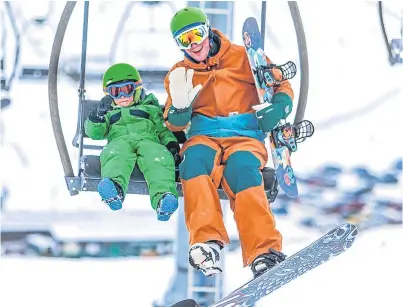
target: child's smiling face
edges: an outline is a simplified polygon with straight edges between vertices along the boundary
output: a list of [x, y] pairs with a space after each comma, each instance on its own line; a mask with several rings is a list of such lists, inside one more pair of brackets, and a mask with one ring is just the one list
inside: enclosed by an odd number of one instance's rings
[[121, 107], [125, 107], [130, 106], [130, 105], [133, 101], [134, 98], [132, 94], [131, 96], [127, 97], [123, 97], [115, 99], [114, 100], [115, 104]]

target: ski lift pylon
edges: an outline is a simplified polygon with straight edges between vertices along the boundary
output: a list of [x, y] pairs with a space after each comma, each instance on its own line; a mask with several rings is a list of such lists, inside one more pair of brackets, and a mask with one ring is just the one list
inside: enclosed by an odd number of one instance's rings
[[[67, 187], [71, 195], [77, 195], [81, 191], [96, 191], [98, 183], [101, 179], [99, 155], [83, 155], [84, 149], [101, 149], [104, 147], [85, 144], [88, 138], [85, 134], [84, 129], [84, 122], [90, 112], [96, 105], [99, 101], [89, 100], [85, 99], [85, 72], [88, 26], [89, 1], [84, 1], [84, 15], [82, 45], [81, 64], [79, 94], [79, 107], [76, 134], [73, 140], [73, 146], [77, 147], [79, 151], [79, 159], [77, 176], [74, 172], [68, 152], [61, 124], [58, 106], [58, 93], [57, 88], [59, 59], [62, 45], [66, 29], [73, 11], [76, 5], [77, 1], [68, 1], [63, 11], [56, 31], [51, 53], [49, 66], [48, 89], [49, 106], [50, 110], [52, 126], [64, 173]], [[148, 190], [146, 182], [140, 170], [136, 167], [133, 172], [129, 183], [128, 194], [148, 195]], [[274, 170], [269, 167], [265, 167], [262, 172], [266, 193], [268, 198], [272, 203], [277, 195], [278, 191], [277, 189], [278, 183], [276, 179]], [[297, 4], [294, 2], [290, 7], [298, 37], [297, 25], [303, 33], [302, 24], [299, 15]], [[307, 67], [307, 57], [305, 39], [304, 35], [302, 39], [298, 39], [299, 47], [301, 41], [303, 44], [303, 49], [300, 53], [302, 68]], [[306, 99], [306, 94], [301, 95], [301, 91], [307, 93], [307, 88], [301, 88], [298, 110], [300, 118], [304, 113], [306, 102], [300, 101]], [[184, 132], [175, 133], [179, 143], [183, 143], [186, 140]], [[177, 179], [177, 186], [179, 195], [183, 195], [180, 181]], [[219, 194], [221, 199], [226, 199], [227, 197], [220, 187]], [[302, 82], [303, 86], [307, 87], [307, 83]], [[294, 16], [297, 12], [298, 16]]]

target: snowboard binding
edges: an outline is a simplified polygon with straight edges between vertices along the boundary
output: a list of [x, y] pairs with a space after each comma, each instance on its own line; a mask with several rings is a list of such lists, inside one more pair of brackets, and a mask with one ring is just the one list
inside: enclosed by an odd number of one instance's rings
[[297, 149], [297, 143], [301, 143], [307, 138], [312, 136], [314, 132], [314, 128], [313, 123], [307, 120], [300, 121], [302, 122], [294, 124], [287, 123], [283, 125], [276, 127], [272, 132], [273, 142], [276, 148], [279, 148], [284, 146], [288, 148], [291, 152], [295, 152]]
[[280, 85], [280, 83], [286, 80], [292, 79], [296, 75], [297, 71], [296, 65], [292, 61], [288, 61], [287, 63], [280, 65], [273, 64], [269, 64], [264, 66], [260, 65], [256, 67], [256, 71], [254, 71], [260, 84], [270, 88]]

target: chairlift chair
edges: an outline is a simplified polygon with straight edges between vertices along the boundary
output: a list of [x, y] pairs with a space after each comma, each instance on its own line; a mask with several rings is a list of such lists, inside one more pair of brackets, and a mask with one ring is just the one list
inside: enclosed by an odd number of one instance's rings
[[[68, 189], [75, 191], [97, 191], [97, 186], [101, 179], [101, 172], [100, 159], [99, 155], [87, 155], [83, 154], [83, 150], [103, 150], [103, 145], [86, 144], [90, 141], [83, 128], [85, 120], [93, 109], [99, 104], [99, 100], [83, 100], [78, 117], [78, 122], [75, 135], [72, 142], [73, 146], [79, 149], [79, 159], [78, 176], [66, 177]], [[136, 166], [131, 176], [128, 188], [127, 194], [149, 195], [146, 182], [139, 168]], [[274, 170], [268, 166], [263, 169], [263, 174], [266, 192], [269, 199], [274, 199], [277, 194], [277, 183]], [[186, 140], [185, 132], [174, 132], [174, 134], [180, 144], [183, 144]], [[179, 196], [183, 196], [182, 191], [182, 187], [179, 178], [179, 173], [176, 177]], [[218, 191], [221, 199], [226, 199], [226, 195], [220, 187]]]
[[[81, 62], [79, 94], [79, 107], [76, 134], [73, 139], [73, 146], [79, 149], [79, 159], [77, 175], [74, 174], [63, 133], [58, 108], [58, 100], [57, 87], [58, 69], [60, 53], [66, 29], [71, 15], [76, 5], [76, 1], [68, 1], [62, 13], [53, 44], [49, 68], [48, 88], [49, 104], [53, 129], [65, 176], [65, 178], [70, 195], [76, 195], [80, 192], [89, 191], [97, 191], [97, 186], [101, 179], [101, 173], [99, 155], [88, 155], [84, 154], [84, 150], [102, 150], [104, 146], [98, 145], [88, 144], [89, 139], [84, 130], [84, 122], [90, 112], [95, 108], [99, 101], [85, 99], [85, 77], [89, 2], [85, 0], [84, 7], [84, 15]], [[305, 109], [307, 93], [307, 56], [305, 39], [297, 5], [295, 2], [289, 2], [290, 9], [293, 19], [297, 34], [302, 69], [306, 68], [303, 80], [301, 79], [301, 87], [297, 113], [295, 120], [301, 120]], [[136, 166], [131, 176], [127, 194], [147, 195], [149, 194], [146, 181], [137, 166]], [[278, 183], [276, 179], [274, 168], [266, 167], [262, 171], [264, 185], [268, 199], [273, 202], [278, 192]], [[182, 144], [187, 140], [184, 132], [176, 132], [175, 135], [179, 143]], [[177, 187], [179, 195], [183, 196], [181, 183], [177, 175]], [[227, 199], [226, 195], [220, 187], [218, 190], [220, 199]], [[298, 33], [302, 30], [302, 34]]]

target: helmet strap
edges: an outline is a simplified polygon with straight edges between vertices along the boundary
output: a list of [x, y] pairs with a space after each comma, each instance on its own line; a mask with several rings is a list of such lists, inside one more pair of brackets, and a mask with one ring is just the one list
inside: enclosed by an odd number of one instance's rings
[[142, 94], [143, 90], [141, 87], [140, 89], [136, 89], [134, 94], [133, 97], [133, 104], [137, 104], [141, 99]]
[[214, 33], [210, 28], [209, 30], [210, 49], [210, 51], [208, 57], [212, 57], [216, 55], [219, 51], [221, 46], [221, 41], [218, 35]]
[[146, 96], [146, 92], [144, 88], [141, 89], [140, 101], [144, 100]]

